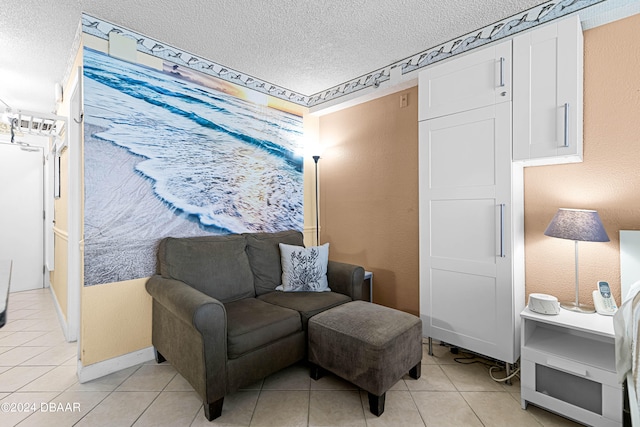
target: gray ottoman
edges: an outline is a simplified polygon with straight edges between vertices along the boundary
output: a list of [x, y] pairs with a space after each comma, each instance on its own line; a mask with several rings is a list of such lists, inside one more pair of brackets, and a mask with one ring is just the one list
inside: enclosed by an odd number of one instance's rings
[[422, 323], [418, 317], [401, 311], [362, 301], [353, 301], [328, 310], [314, 316], [309, 320], [308, 327], [310, 374], [313, 379], [319, 379], [325, 369], [358, 386], [368, 392], [370, 411], [378, 416], [384, 412], [385, 392], [407, 373], [414, 379], [419, 379], [422, 354]]

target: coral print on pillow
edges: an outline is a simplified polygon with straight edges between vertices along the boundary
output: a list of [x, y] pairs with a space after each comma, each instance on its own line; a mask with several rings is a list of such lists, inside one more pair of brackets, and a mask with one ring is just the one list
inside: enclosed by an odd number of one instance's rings
[[280, 247], [282, 268], [282, 285], [275, 289], [287, 292], [316, 292], [331, 291], [328, 286], [327, 273], [329, 243], [319, 246], [305, 248], [300, 246], [289, 245], [280, 243]]

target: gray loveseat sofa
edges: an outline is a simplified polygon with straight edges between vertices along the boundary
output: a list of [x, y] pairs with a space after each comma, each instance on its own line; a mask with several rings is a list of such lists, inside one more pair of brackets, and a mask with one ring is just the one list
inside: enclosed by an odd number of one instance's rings
[[168, 360], [183, 377], [190, 383], [203, 399], [205, 415], [209, 421], [221, 415], [224, 396], [242, 387], [253, 383], [306, 357], [307, 338], [306, 333], [309, 317], [352, 300], [362, 300], [363, 267], [333, 261], [329, 261], [327, 275], [331, 292], [288, 292], [274, 291], [281, 281], [281, 267], [279, 243], [303, 246], [303, 235], [296, 230], [275, 233], [262, 233], [184, 238], [167, 238], [161, 241], [158, 251], [158, 274], [151, 277], [146, 284], [146, 289], [153, 299], [152, 341], [158, 363]]

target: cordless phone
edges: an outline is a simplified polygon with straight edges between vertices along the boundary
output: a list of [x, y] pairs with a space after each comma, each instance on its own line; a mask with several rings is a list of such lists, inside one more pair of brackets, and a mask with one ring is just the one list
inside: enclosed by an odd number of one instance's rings
[[612, 295], [610, 289], [609, 284], [605, 281], [598, 281], [597, 284], [598, 289], [593, 292], [593, 297], [594, 303], [597, 313], [604, 315], [614, 315], [618, 308]]

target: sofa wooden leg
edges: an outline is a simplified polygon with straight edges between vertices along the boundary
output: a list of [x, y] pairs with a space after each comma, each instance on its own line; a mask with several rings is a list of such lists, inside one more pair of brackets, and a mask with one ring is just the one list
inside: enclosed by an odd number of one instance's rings
[[420, 362], [412, 368], [411, 369], [409, 372], [409, 376], [414, 379], [419, 379], [421, 375], [421, 364]]
[[313, 380], [317, 380], [324, 376], [324, 369], [319, 366], [315, 364], [310, 362], [310, 376]]
[[166, 360], [162, 354], [156, 349], [154, 347], [155, 359], [158, 364], [165, 362]]
[[205, 416], [208, 421], [211, 421], [221, 416], [224, 398], [223, 398], [211, 403], [204, 402], [204, 408]]
[[384, 412], [385, 400], [386, 393], [384, 393], [380, 396], [377, 396], [371, 393], [368, 393], [370, 412], [376, 416], [380, 416]]

